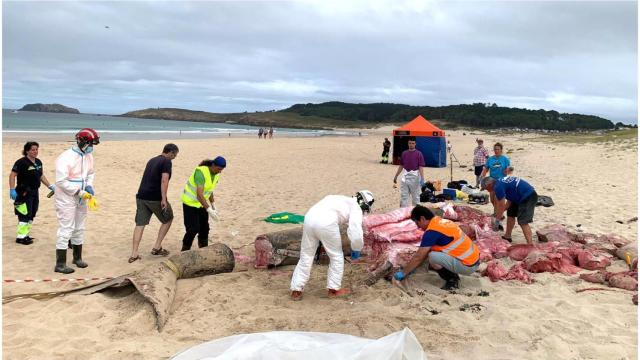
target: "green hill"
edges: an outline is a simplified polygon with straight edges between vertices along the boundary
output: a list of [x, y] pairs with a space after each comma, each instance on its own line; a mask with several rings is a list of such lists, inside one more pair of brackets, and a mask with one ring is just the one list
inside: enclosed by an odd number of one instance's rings
[[356, 104], [337, 102], [328, 102], [317, 104], [296, 104], [284, 110], [248, 113], [234, 113], [222, 114], [174, 108], [153, 108], [129, 112], [121, 115], [126, 117], [206, 122], [231, 123], [264, 127], [266, 126], [313, 129], [350, 128], [368, 128], [391, 124], [403, 124], [420, 114], [437, 124], [451, 128], [458, 126], [489, 129], [496, 128], [521, 128], [554, 130], [601, 129], [611, 129], [615, 127], [611, 121], [597, 116], [577, 114], [563, 114], [553, 111], [501, 107], [494, 104], [489, 105], [481, 103], [434, 107], [428, 106], [414, 106], [388, 103]]

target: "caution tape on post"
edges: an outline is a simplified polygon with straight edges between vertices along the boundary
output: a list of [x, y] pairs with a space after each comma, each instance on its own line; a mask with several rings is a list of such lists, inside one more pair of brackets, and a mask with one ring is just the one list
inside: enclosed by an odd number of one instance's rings
[[4, 279], [2, 283], [28, 283], [49, 282], [70, 282], [91, 281], [95, 281], [110, 280], [114, 277], [93, 277], [91, 278], [63, 278], [53, 279], [49, 278], [41, 279]]

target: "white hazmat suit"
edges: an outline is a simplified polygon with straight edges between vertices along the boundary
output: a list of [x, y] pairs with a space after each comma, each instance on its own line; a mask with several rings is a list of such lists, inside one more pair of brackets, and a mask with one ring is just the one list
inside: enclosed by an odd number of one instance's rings
[[56, 159], [56, 170], [55, 207], [59, 224], [57, 235], [56, 249], [61, 250], [67, 250], [69, 239], [72, 245], [82, 245], [84, 240], [84, 231], [87, 212], [87, 206], [86, 201], [82, 200], [78, 194], [79, 190], [85, 190], [87, 186], [93, 187], [94, 175], [94, 159], [92, 154], [83, 153], [76, 145], [65, 151]]
[[340, 290], [344, 266], [344, 262], [339, 225], [348, 223], [347, 233], [353, 251], [361, 251], [364, 245], [362, 224], [363, 218], [363, 212], [355, 198], [341, 195], [328, 195], [313, 206], [305, 215], [299, 261], [294, 271], [291, 282], [291, 291], [302, 291], [309, 278], [314, 258], [319, 242], [321, 242], [330, 260], [327, 278], [327, 289]]
[[406, 207], [410, 206], [410, 202], [414, 206], [420, 204], [420, 195], [421, 191], [420, 178], [419, 170], [409, 171], [405, 169], [403, 172], [401, 179], [400, 192], [400, 207]]

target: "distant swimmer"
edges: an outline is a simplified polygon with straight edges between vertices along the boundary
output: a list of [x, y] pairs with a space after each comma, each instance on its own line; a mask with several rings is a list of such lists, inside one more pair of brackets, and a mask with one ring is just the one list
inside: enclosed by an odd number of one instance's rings
[[107, 29], [110, 29], [110, 27], [105, 25], [104, 27]]

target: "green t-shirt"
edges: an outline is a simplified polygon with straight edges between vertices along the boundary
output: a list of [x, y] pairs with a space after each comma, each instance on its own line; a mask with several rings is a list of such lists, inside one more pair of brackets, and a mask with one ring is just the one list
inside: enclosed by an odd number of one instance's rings
[[196, 185], [199, 185], [204, 186], [205, 184], [205, 177], [201, 170], [200, 169], [196, 169], [195, 171], [194, 178]]

